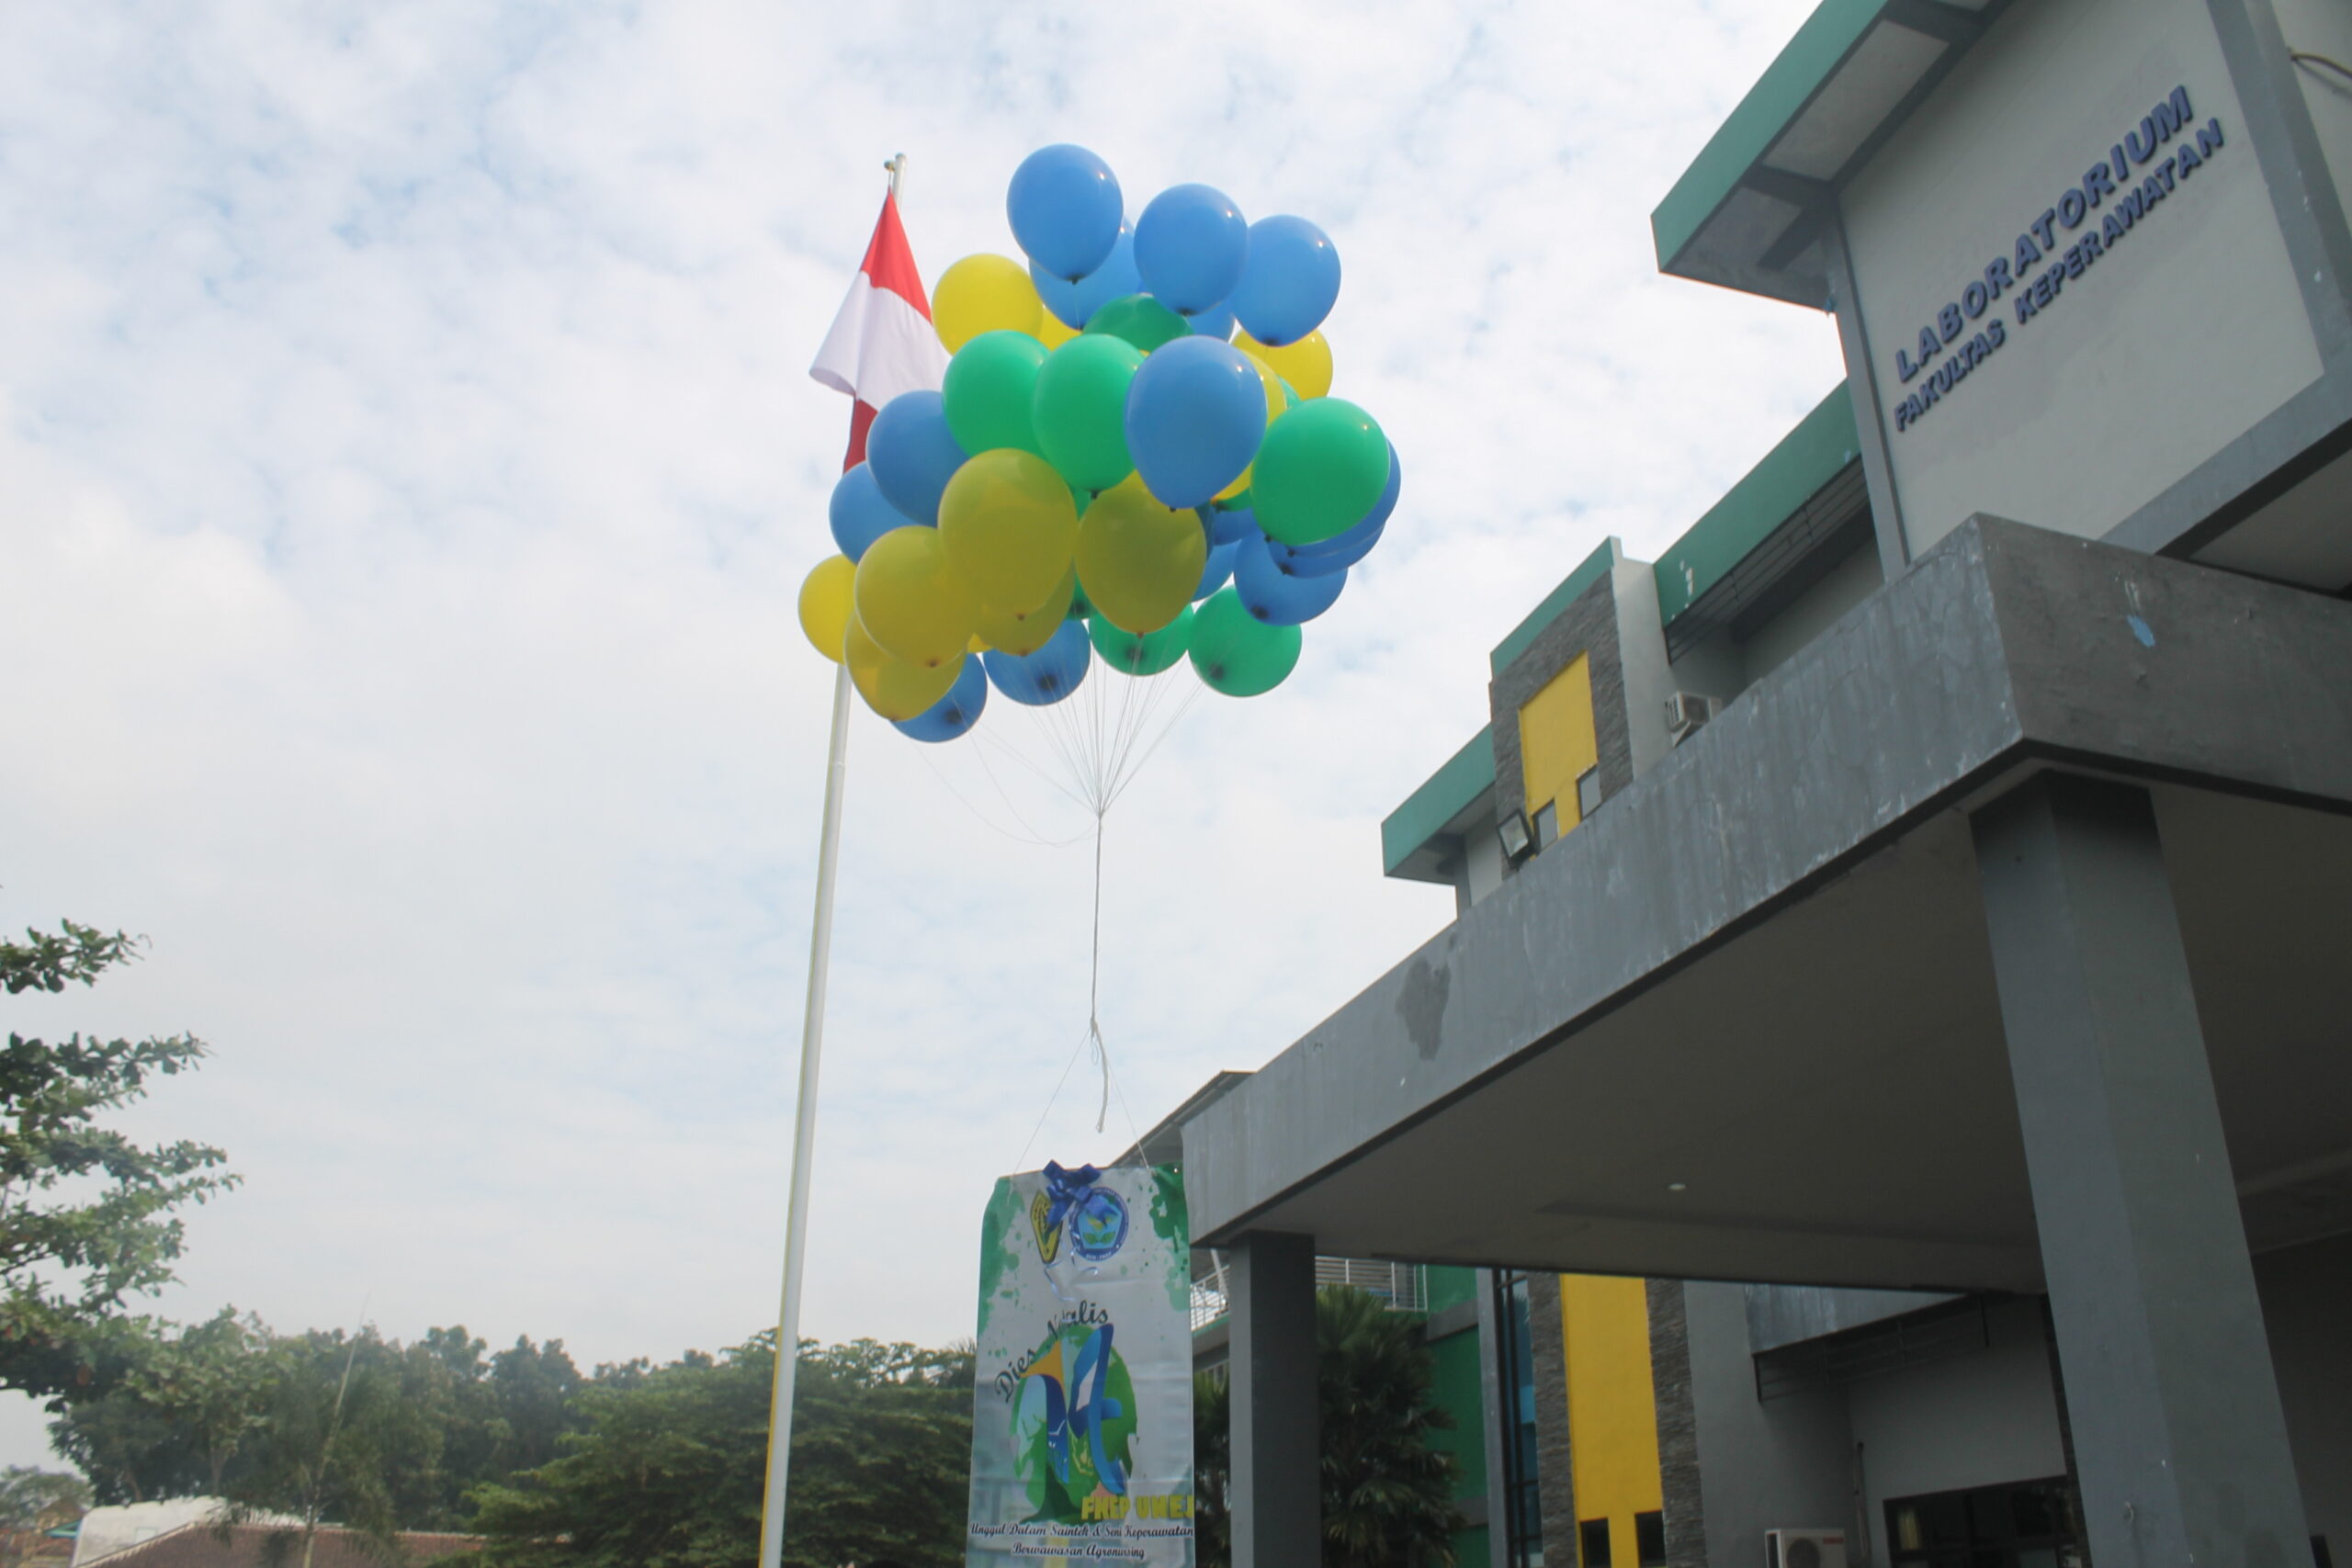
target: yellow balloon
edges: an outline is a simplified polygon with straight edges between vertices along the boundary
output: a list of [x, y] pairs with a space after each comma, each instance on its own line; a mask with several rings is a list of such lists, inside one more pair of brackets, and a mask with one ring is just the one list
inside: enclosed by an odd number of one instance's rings
[[966, 257], [950, 265], [937, 279], [932, 299], [933, 325], [943, 344], [952, 353], [983, 333], [997, 330], [1012, 330], [1038, 336], [1046, 312], [1025, 267], [1007, 257], [984, 254]]
[[985, 605], [1001, 612], [1029, 613], [1044, 603], [1070, 567], [1079, 520], [1071, 491], [1049, 462], [1035, 454], [1010, 447], [980, 452], [962, 464], [944, 489], [939, 507], [939, 536], [951, 563]]
[[[1269, 427], [1289, 405], [1290, 398], [1280, 377], [1257, 353], [1243, 350], [1243, 357], [1260, 376], [1267, 401], [1267, 423]], [[1250, 487], [1254, 463], [1213, 498], [1217, 501], [1231, 501]]]
[[1243, 357], [1259, 375], [1265, 392], [1268, 410], [1266, 423], [1271, 426], [1276, 418], [1287, 409], [1289, 400], [1282, 378], [1261, 355], [1261, 351], [1243, 350]]
[[895, 721], [915, 718], [939, 702], [954, 685], [961, 671], [963, 656], [933, 669], [911, 665], [894, 659], [876, 645], [861, 619], [853, 615], [844, 636], [844, 655], [853, 683], [871, 708], [884, 718]]
[[956, 667], [977, 626], [978, 601], [948, 558], [937, 529], [911, 524], [885, 533], [869, 546], [856, 565], [854, 596], [856, 615], [875, 643], [894, 660], [930, 670]]
[[1235, 346], [1263, 360], [1283, 379], [1288, 381], [1303, 398], [1313, 399], [1328, 395], [1333, 381], [1332, 356], [1328, 342], [1318, 329], [1292, 344], [1273, 348], [1259, 344], [1245, 332], [1236, 334]]
[[1007, 615], [983, 606], [978, 620], [979, 630], [974, 642], [1022, 657], [1042, 649], [1067, 617], [1077, 586], [1075, 568], [1066, 570], [1062, 581], [1040, 607], [1024, 615]]
[[1043, 310], [1041, 326], [1037, 335], [1048, 351], [1080, 335], [1080, 329], [1069, 327], [1049, 310]]
[[1204, 527], [1193, 511], [1171, 511], [1151, 496], [1137, 475], [1097, 495], [1080, 521], [1076, 551], [1077, 576], [1091, 604], [1113, 625], [1133, 635], [1143, 636], [1169, 625], [1190, 603], [1205, 566], [1207, 544]]
[[820, 653], [837, 663], [842, 662], [844, 635], [853, 612], [853, 587], [856, 567], [844, 557], [837, 555], [820, 562], [805, 580], [798, 595], [798, 617], [805, 635]]

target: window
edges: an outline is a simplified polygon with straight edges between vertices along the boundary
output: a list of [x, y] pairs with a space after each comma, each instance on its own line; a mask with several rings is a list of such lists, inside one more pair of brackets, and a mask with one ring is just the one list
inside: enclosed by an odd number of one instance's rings
[[1589, 818], [1602, 802], [1597, 766], [1586, 770], [1576, 779], [1576, 790], [1579, 818]]
[[1637, 1559], [1640, 1568], [1662, 1568], [1667, 1562], [1666, 1539], [1662, 1512], [1647, 1512], [1634, 1515], [1634, 1522]]
[[1578, 1529], [1583, 1568], [1611, 1568], [1610, 1523], [1606, 1518], [1581, 1520]]
[[1539, 850], [1556, 840], [1559, 836], [1557, 802], [1547, 802], [1534, 816], [1534, 843]]
[[1532, 1350], [1526, 1275], [1498, 1270], [1495, 1280], [1500, 1382], [1507, 1400], [1503, 1416], [1506, 1562], [1510, 1568], [1544, 1568]]
[[2073, 1500], [2064, 1477], [1888, 1500], [1885, 1511], [1894, 1568], [2075, 1568], [2083, 1560], [2071, 1529]]

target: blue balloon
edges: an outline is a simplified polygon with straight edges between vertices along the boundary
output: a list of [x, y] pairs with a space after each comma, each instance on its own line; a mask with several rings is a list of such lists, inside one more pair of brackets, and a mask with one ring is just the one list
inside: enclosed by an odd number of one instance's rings
[[1043, 648], [1023, 657], [995, 650], [987, 651], [982, 657], [989, 682], [1009, 699], [1031, 706], [1051, 705], [1067, 698], [1083, 683], [1091, 660], [1091, 645], [1086, 624], [1080, 619], [1066, 620]]
[[829, 504], [829, 519], [832, 536], [841, 553], [854, 563], [876, 538], [895, 528], [907, 525], [914, 520], [897, 510], [880, 491], [868, 464], [863, 461], [846, 470], [835, 485]]
[[1034, 152], [1017, 167], [1007, 191], [1007, 216], [1017, 242], [1032, 261], [1054, 277], [1074, 281], [1093, 273], [1111, 254], [1122, 225], [1124, 201], [1116, 178], [1103, 160], [1087, 149], [1057, 143]]
[[1243, 328], [1257, 341], [1272, 347], [1297, 342], [1315, 330], [1329, 314], [1340, 290], [1341, 271], [1338, 252], [1322, 230], [1304, 219], [1284, 215], [1261, 220], [1250, 227], [1245, 268], [1229, 301]]
[[957, 739], [974, 728], [984, 710], [989, 685], [980, 659], [967, 653], [955, 684], [935, 705], [911, 719], [892, 722], [897, 729], [914, 739], [929, 743], [941, 743]]
[[1233, 573], [1238, 554], [1243, 547], [1243, 541], [1237, 540], [1231, 543], [1214, 546], [1207, 554], [1201, 581], [1193, 597], [1194, 604], [1204, 600], [1225, 584]]
[[1206, 311], [1227, 299], [1241, 280], [1249, 250], [1250, 228], [1238, 208], [1225, 194], [1203, 185], [1181, 185], [1161, 192], [1148, 205], [1135, 225], [1135, 255], [1146, 288], [1172, 310], [1190, 315]]
[[[1378, 526], [1367, 528], [1361, 525], [1340, 537], [1351, 540], [1350, 547], [1335, 553], [1318, 553], [1319, 547], [1294, 547], [1269, 540], [1268, 551], [1277, 568], [1286, 575], [1301, 579], [1327, 576], [1358, 564], [1378, 544], [1383, 529]], [[1338, 539], [1321, 542], [1326, 545], [1338, 543]]]
[[1203, 510], [1210, 531], [1211, 547], [1255, 536], [1262, 538], [1262, 533], [1255, 524], [1254, 513], [1246, 507], [1230, 509], [1216, 507]]
[[1148, 490], [1163, 504], [1174, 508], [1204, 505], [1249, 467], [1266, 431], [1268, 412], [1263, 382], [1238, 350], [1208, 337], [1186, 336], [1165, 344], [1148, 356], [1129, 385], [1125, 412], [1125, 433], [1129, 451]]
[[1234, 570], [1234, 588], [1244, 607], [1258, 620], [1274, 626], [1297, 626], [1320, 615], [1338, 600], [1347, 580], [1345, 568], [1326, 576], [1298, 577], [1283, 573], [1268, 549], [1238, 547]]
[[936, 527], [940, 499], [949, 480], [968, 457], [952, 435], [944, 415], [941, 392], [927, 389], [905, 392], [891, 400], [876, 414], [867, 434], [866, 464], [883, 497], [910, 522]]
[[1230, 341], [1236, 320], [1235, 313], [1228, 303], [1221, 302], [1206, 310], [1195, 313], [1187, 319], [1193, 333], [1225, 341]]
[[1033, 261], [1030, 266], [1031, 278], [1046, 308], [1065, 325], [1081, 331], [1096, 310], [1112, 300], [1142, 291], [1142, 282], [1134, 260], [1132, 228], [1122, 222], [1111, 254], [1091, 274], [1075, 281], [1056, 277]]
[[1378, 542], [1400, 494], [1402, 461], [1390, 443], [1390, 477], [1383, 493], [1363, 519], [1337, 536], [1305, 547], [1292, 547], [1270, 542], [1270, 552], [1278, 567], [1291, 576], [1304, 577], [1327, 575], [1358, 563]]

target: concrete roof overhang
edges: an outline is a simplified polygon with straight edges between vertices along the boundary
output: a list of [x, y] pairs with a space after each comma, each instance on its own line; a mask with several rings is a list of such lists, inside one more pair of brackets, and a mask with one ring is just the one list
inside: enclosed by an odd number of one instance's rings
[[2352, 1229], [2352, 604], [2011, 524], [1973, 519], [1403, 964], [1186, 1125], [1185, 1168], [1196, 1246], [1227, 1245], [1251, 1231], [1310, 1233], [1324, 1253], [1566, 1270], [1888, 1287], [2036, 1289], [2038, 1247], [1966, 813], [2037, 769], [2058, 766], [2146, 782], [2152, 788], [2250, 1237], [2258, 1248]]
[[1819, 309], [1828, 309], [1830, 288], [1818, 239], [1833, 194], [1874, 152], [1972, 45], [2008, 0], [1823, 0], [1653, 212], [1653, 232], [1661, 271]]

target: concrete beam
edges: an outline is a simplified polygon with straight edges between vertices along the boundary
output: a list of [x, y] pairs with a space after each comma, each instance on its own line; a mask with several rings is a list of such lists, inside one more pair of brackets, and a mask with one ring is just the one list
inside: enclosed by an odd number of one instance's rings
[[2304, 1516], [2153, 804], [2143, 788], [2046, 773], [1976, 814], [1973, 822], [1991, 944], [2094, 1562], [2283, 1565], [2307, 1551]]
[[1547, 1050], [2010, 773], [2045, 760], [2352, 812], [2352, 705], [2332, 699], [2352, 660], [2352, 604], [2016, 524], [1980, 518], [1964, 525], [1560, 841], [1186, 1128], [1188, 1196], [1200, 1244], [1218, 1246], [1256, 1224], [1280, 1229], [1282, 1201]]

